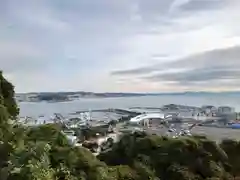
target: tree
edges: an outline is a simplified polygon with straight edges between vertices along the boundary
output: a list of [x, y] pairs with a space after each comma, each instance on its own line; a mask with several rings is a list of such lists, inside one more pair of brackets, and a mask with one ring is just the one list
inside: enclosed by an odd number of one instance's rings
[[237, 140], [224, 139], [220, 144], [220, 146], [226, 153], [228, 157], [229, 161], [228, 161], [230, 166], [229, 170], [236, 178], [236, 176], [240, 176], [240, 153], [239, 155], [240, 147], [240, 142], [236, 141]]
[[133, 169], [128, 166], [124, 165], [120, 165], [112, 168], [109, 168], [110, 176], [114, 178], [112, 179], [121, 180], [138, 180], [139, 178], [138, 174]]
[[11, 140], [13, 136], [13, 133], [11, 125], [9, 123], [9, 114], [6, 107], [2, 104], [0, 104], [0, 155], [1, 153], [0, 160], [0, 169], [1, 169], [0, 173], [0, 177], [7, 177], [8, 175], [8, 169], [7, 171], [8, 166], [8, 162], [9, 156], [13, 150], [14, 149], [14, 145]]
[[8, 81], [3, 77], [2, 71], [0, 71], [0, 102], [6, 107], [9, 114], [12, 119], [16, 118], [19, 113], [19, 110], [15, 100], [15, 97], [14, 86]]
[[155, 176], [161, 179], [198, 179], [200, 180], [215, 177], [221, 179], [229, 178], [228, 168], [228, 157], [221, 147], [214, 142], [204, 138], [185, 137], [177, 138], [176, 139], [160, 137], [156, 135], [149, 135], [137, 133], [135, 134], [130, 134], [123, 137], [120, 142], [114, 145], [111, 151], [99, 155], [99, 159], [106, 162], [109, 165], [114, 166], [123, 164], [131, 167], [143, 177], [153, 177]]
[[3, 141], [6, 139], [6, 136], [9, 136], [9, 127], [10, 129], [9, 120], [9, 115], [7, 111], [7, 108], [1, 104], [0, 105], [0, 140]]
[[50, 149], [51, 148], [49, 144], [43, 143], [39, 143], [35, 144], [29, 144], [23, 149], [19, 151], [15, 151], [10, 157], [11, 161], [10, 172], [8, 179], [13, 180], [17, 179], [20, 180], [41, 180], [45, 179], [50, 180], [55, 180], [54, 176], [55, 172], [50, 166], [50, 162], [49, 158], [48, 153]]
[[61, 128], [56, 125], [52, 124], [47, 124], [45, 125], [41, 125], [34, 127], [30, 128], [26, 133], [27, 133], [27, 139], [25, 140], [30, 141], [36, 142], [41, 141], [47, 142], [50, 144], [54, 146], [68, 146], [69, 144], [67, 138], [61, 132]]

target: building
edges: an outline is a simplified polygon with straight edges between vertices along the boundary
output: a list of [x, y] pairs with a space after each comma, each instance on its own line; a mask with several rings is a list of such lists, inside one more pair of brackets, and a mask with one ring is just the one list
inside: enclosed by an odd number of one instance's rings
[[210, 105], [204, 105], [206, 106], [202, 106], [201, 109], [204, 114], [208, 115], [214, 113], [215, 113], [219, 110], [214, 106]]
[[220, 112], [222, 113], [217, 113], [216, 116], [218, 118], [218, 122], [219, 124], [223, 124], [225, 125], [229, 123], [234, 122], [237, 120], [237, 113], [233, 112], [234, 113], [224, 113]]
[[169, 105], [164, 105], [161, 109], [163, 110], [161, 111], [168, 112], [178, 112], [179, 110], [179, 106], [175, 104], [167, 104]]
[[24, 102], [29, 101], [29, 95], [27, 94], [16, 94], [15, 97], [16, 101], [20, 102]]
[[142, 114], [135, 117], [131, 118], [129, 122], [132, 124], [140, 125], [144, 126], [148, 126], [147, 127], [151, 124], [159, 124], [165, 119], [165, 115], [161, 113], [145, 113], [147, 114]]
[[232, 107], [226, 106], [222, 106], [218, 107], [218, 113], [226, 114], [230, 113], [234, 113], [235, 111], [236, 110]]
[[68, 95], [67, 98], [71, 101], [78, 100], [82, 97], [80, 96], [82, 95], [76, 94], [72, 95]]

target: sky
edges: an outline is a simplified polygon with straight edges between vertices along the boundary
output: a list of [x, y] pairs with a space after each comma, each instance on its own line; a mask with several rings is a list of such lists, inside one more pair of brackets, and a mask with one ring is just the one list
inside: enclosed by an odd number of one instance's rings
[[15, 92], [85, 91], [104, 92], [168, 92], [191, 91], [219, 91], [240, 90], [240, 0], [234, 0], [73, 0], [69, 1], [63, 0], [1, 0], [0, 13], [0, 67], [4, 74], [15, 86]]

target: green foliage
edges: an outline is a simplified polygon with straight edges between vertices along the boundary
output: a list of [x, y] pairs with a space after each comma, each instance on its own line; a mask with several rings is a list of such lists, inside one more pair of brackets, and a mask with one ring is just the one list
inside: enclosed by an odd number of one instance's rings
[[6, 107], [0, 104], [0, 140], [2, 140], [6, 139], [10, 132], [9, 133], [10, 128], [9, 121], [9, 115], [7, 111], [7, 108], [4, 108]]
[[240, 176], [240, 153], [239, 155], [240, 149], [240, 142], [234, 140], [226, 139], [221, 142], [220, 147], [225, 151], [228, 156], [230, 166], [229, 171], [235, 176]]
[[141, 180], [158, 180], [158, 178], [156, 178], [156, 176], [155, 171], [145, 164], [140, 161], [135, 161], [137, 162], [134, 162], [133, 168], [136, 172], [138, 175], [138, 179]]
[[9, 175], [8, 179], [15, 179], [22, 180], [20, 179], [33, 180], [44, 180], [42, 179], [53, 180], [54, 178], [54, 169], [51, 168], [50, 162], [49, 158], [48, 153], [50, 149], [50, 145], [42, 143], [38, 143], [36, 144], [30, 144], [23, 149], [18, 151], [15, 151], [10, 157], [11, 163], [9, 167], [11, 172]]
[[42, 141], [50, 143], [51, 145], [62, 146], [68, 146], [69, 144], [66, 137], [61, 133], [61, 129], [57, 125], [47, 124], [46, 125], [42, 125], [34, 127], [31, 128], [27, 133], [27, 141], [34, 141], [32, 142]]
[[112, 178], [113, 176], [113, 179], [122, 180], [134, 180], [139, 179], [139, 178], [136, 172], [132, 169], [127, 166], [121, 165], [111, 168], [109, 168], [110, 174]]
[[176, 180], [186, 180], [184, 179], [191, 180], [195, 180], [200, 178], [198, 177], [191, 172], [187, 167], [182, 166], [178, 164], [174, 164], [170, 165], [167, 169], [166, 173], [166, 177], [167, 179]]
[[[99, 159], [112, 166], [115, 166], [123, 164], [131, 167], [143, 177], [152, 177], [156, 176], [161, 179], [205, 179], [210, 178], [229, 179], [230, 175], [229, 170], [231, 166], [231, 162], [228, 157], [228, 153], [222, 148], [214, 142], [202, 137], [201, 138], [195, 137], [171, 139], [160, 137], [155, 135], [147, 136], [143, 134], [130, 134], [123, 137], [120, 142], [114, 145], [112, 151], [105, 153], [99, 155]], [[240, 161], [236, 159], [234, 167]], [[233, 172], [239, 172], [237, 169]], [[138, 170], [142, 168], [142, 171]]]
[[19, 113], [19, 110], [16, 103], [15, 98], [15, 94], [13, 85], [4, 78], [1, 71], [0, 72], [0, 103], [6, 107], [9, 114], [12, 119], [16, 118]]

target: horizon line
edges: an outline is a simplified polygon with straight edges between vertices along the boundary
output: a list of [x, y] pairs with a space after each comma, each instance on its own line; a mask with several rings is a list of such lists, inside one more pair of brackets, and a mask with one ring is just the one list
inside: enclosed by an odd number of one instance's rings
[[109, 93], [114, 94], [177, 94], [182, 93], [180, 94], [185, 93], [211, 93], [215, 94], [220, 93], [240, 93], [240, 89], [239, 91], [186, 91], [170, 92], [102, 92], [86, 91], [47, 91], [31, 92], [15, 92], [15, 94], [29, 94], [46, 93], [88, 93], [101, 94], [105, 94]]

